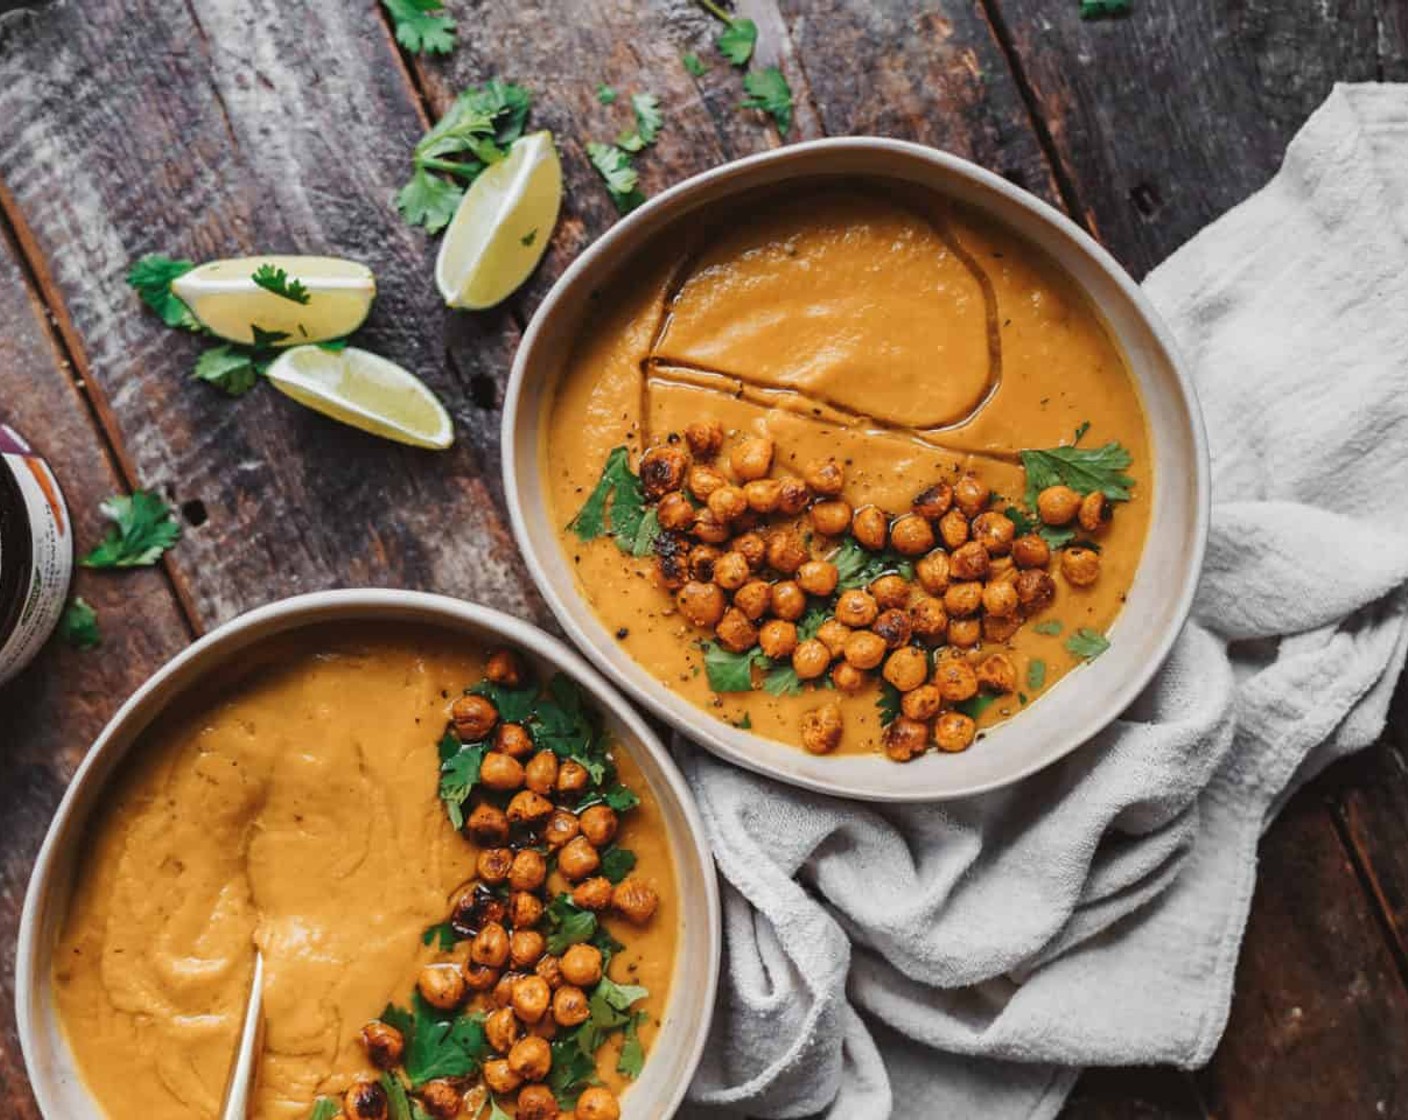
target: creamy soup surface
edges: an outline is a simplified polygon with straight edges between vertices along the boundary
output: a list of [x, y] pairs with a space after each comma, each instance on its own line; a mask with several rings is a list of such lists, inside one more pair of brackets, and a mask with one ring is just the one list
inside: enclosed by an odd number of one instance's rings
[[[999, 647], [1015, 661], [1022, 687], [983, 710], [979, 727], [1011, 717], [1082, 662], [1064, 644], [1079, 627], [1105, 632], [1120, 610], [1140, 557], [1151, 509], [1150, 444], [1141, 403], [1122, 356], [1084, 294], [1045, 254], [978, 215], [931, 200], [909, 200], [860, 184], [744, 206], [665, 234], [652, 253], [627, 265], [596, 301], [545, 410], [544, 475], [565, 559], [575, 571], [579, 590], [623, 647], [662, 683], [717, 718], [796, 745], [801, 715], [817, 706], [820, 689], [776, 697], [764, 691], [714, 693], [703, 669], [699, 630], [682, 619], [669, 592], [658, 587], [652, 559], [627, 556], [607, 539], [582, 541], [569, 527], [614, 447], [629, 446], [633, 465], [644, 449], [700, 419], [720, 420], [731, 443], [749, 434], [770, 437], [777, 444], [772, 478], [801, 474], [807, 462], [832, 456], [845, 467], [845, 500], [899, 514], [929, 485], [973, 472], [992, 488], [996, 510], [1022, 498], [1026, 478], [1017, 451], [1071, 444], [1078, 430], [1083, 448], [1118, 440], [1131, 453], [1132, 500], [1117, 503], [1113, 521], [1098, 535], [1102, 573], [1095, 586], [1074, 587], [1055, 570], [1057, 600], [1041, 618], [1060, 621], [1061, 633], [1036, 633], [1030, 623], [998, 647], [988, 642], [971, 656]], [[845, 713], [841, 753], [875, 752], [882, 742], [876, 686], [849, 696], [825, 692]], [[1041, 686], [1028, 686], [1033, 661], [1041, 662]]]
[[[54, 965], [55, 992], [62, 1021], [84, 1078], [112, 1120], [187, 1120], [217, 1117], [243, 1014], [256, 944], [264, 954], [266, 1032], [253, 1118], [303, 1120], [318, 1095], [343, 1092], [357, 1076], [375, 1076], [357, 1033], [390, 1002], [407, 1007], [420, 967], [434, 959], [465, 959], [468, 942], [446, 955], [422, 943], [424, 930], [445, 920], [450, 894], [475, 875], [476, 847], [452, 827], [437, 796], [438, 743], [451, 701], [482, 676], [485, 652], [433, 630], [317, 629], [263, 650], [239, 680], [161, 717], [134, 748], [89, 834]], [[663, 1016], [674, 966], [679, 917], [674, 872], [659, 807], [629, 756], [618, 747], [614, 752], [621, 780], [641, 797], [641, 805], [623, 816], [618, 842], [637, 853], [637, 875], [660, 891], [660, 910], [645, 930], [608, 917], [604, 924], [626, 947], [611, 960], [610, 977], [650, 988], [641, 1036], [648, 1052]], [[598, 1054], [598, 1075], [617, 1092], [630, 1085], [616, 1072], [619, 1036]]]

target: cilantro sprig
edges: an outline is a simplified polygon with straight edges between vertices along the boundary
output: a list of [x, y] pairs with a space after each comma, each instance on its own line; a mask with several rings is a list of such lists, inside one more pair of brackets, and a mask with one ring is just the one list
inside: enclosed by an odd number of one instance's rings
[[307, 288], [300, 280], [291, 277], [285, 269], [266, 263], [257, 267], [251, 278], [256, 285], [280, 297], [301, 305], [308, 304], [311, 297]]
[[759, 71], [752, 71], [744, 76], [743, 83], [748, 97], [740, 104], [740, 108], [761, 110], [772, 117], [781, 136], [785, 137], [792, 127], [794, 101], [790, 85], [778, 67], [774, 65]]
[[620, 214], [627, 214], [642, 204], [646, 198], [639, 188], [639, 174], [631, 162], [629, 154], [618, 146], [591, 140], [587, 145], [587, 154], [593, 166], [605, 183], [608, 193]]
[[81, 597], [74, 597], [68, 603], [60, 620], [59, 629], [62, 638], [72, 647], [83, 650], [95, 648], [102, 644], [102, 637], [97, 618], [96, 612], [88, 602]]
[[1074, 445], [1045, 449], [1021, 450], [1020, 457], [1026, 474], [1025, 503], [1029, 509], [1036, 509], [1036, 500], [1041, 491], [1051, 486], [1065, 484], [1083, 496], [1096, 491], [1103, 492], [1111, 501], [1126, 501], [1130, 499], [1134, 480], [1124, 473], [1132, 463], [1132, 454], [1120, 443], [1112, 441], [1095, 448], [1084, 448]]
[[635, 556], [648, 555], [661, 529], [654, 509], [646, 510], [643, 488], [637, 475], [630, 468], [628, 448], [621, 446], [612, 450], [607, 457], [597, 484], [568, 527], [582, 540], [596, 539], [609, 533], [622, 551]]
[[441, 0], [382, 0], [383, 6], [392, 18], [396, 40], [404, 49], [412, 53], [447, 54], [454, 49], [456, 22], [446, 14]]
[[335, 1097], [324, 1096], [317, 1098], [307, 1120], [338, 1120], [342, 1115], [342, 1105]]
[[753, 20], [734, 16], [713, 0], [699, 0], [700, 6], [726, 25], [717, 38], [716, 45], [721, 55], [736, 67], [746, 67], [752, 56], [758, 36], [758, 28]]
[[459, 1014], [441, 1012], [429, 1005], [417, 991], [412, 998], [412, 1010], [406, 1010], [389, 1004], [381, 1015], [381, 1020], [399, 1031], [405, 1040], [403, 1065], [413, 1088], [418, 1088], [428, 1081], [440, 1078], [468, 1077], [477, 1072], [483, 1061], [493, 1054], [485, 1033], [483, 1014], [475, 1012]]
[[91, 568], [123, 568], [153, 565], [181, 536], [181, 528], [169, 506], [158, 496], [148, 491], [138, 489], [129, 496], [115, 495], [100, 503], [99, 509], [112, 523], [103, 541], [81, 560], [81, 565]]
[[652, 93], [644, 92], [631, 95], [631, 101], [635, 122], [635, 129], [622, 131], [615, 144], [623, 150], [630, 153], [636, 153], [654, 143], [664, 123], [659, 97]]
[[172, 283], [196, 267], [190, 260], [176, 260], [161, 254], [147, 254], [135, 261], [129, 268], [126, 278], [127, 282], [167, 326], [202, 333], [204, 329], [186, 304], [175, 295], [171, 287]]
[[1093, 660], [1105, 652], [1110, 646], [1108, 639], [1100, 632], [1088, 627], [1081, 627], [1066, 639], [1065, 648], [1075, 656], [1088, 661]]

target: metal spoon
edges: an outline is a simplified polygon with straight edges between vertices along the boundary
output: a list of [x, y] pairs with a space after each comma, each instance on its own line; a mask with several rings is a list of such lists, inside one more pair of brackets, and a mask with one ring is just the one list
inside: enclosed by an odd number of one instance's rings
[[220, 1120], [247, 1120], [250, 1095], [255, 1082], [256, 1060], [260, 1049], [263, 1020], [262, 1011], [263, 965], [262, 954], [256, 951], [255, 965], [244, 1023], [226, 1091], [225, 1102], [220, 1114]]

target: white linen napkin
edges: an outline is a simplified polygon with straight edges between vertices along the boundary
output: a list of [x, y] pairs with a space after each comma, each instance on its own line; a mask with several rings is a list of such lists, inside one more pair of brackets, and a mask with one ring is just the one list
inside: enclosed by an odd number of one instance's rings
[[712, 1038], [683, 1116], [1036, 1118], [1055, 1116], [1083, 1065], [1161, 1063], [1195, 1068], [1210, 1059], [1226, 1022], [1237, 954], [1252, 895], [1257, 838], [1291, 790], [1332, 761], [1376, 739], [1408, 647], [1408, 280], [1408, 86], [1339, 85], [1291, 144], [1282, 169], [1266, 188], [1203, 231], [1148, 278], [1145, 290], [1171, 325], [1196, 380], [1212, 443], [1214, 507], [1208, 559], [1191, 620], [1164, 668], [1139, 701], [1092, 744], [1015, 788], [954, 803], [880, 808], [799, 791], [723, 765], [696, 748], [678, 748], [699, 799], [725, 885], [726, 965]]

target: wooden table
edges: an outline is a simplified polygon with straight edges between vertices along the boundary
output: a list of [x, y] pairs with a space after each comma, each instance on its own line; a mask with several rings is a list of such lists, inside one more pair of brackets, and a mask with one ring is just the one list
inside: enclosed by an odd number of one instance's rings
[[[0, 22], [0, 415], [36, 442], [62, 477], [84, 547], [101, 536], [100, 498], [139, 485], [158, 489], [182, 511], [186, 537], [157, 570], [80, 574], [76, 589], [99, 609], [107, 643], [81, 654], [55, 642], [0, 700], [0, 1116], [36, 1118], [13, 1029], [13, 942], [31, 862], [68, 778], [110, 712], [158, 665], [204, 630], [268, 600], [317, 588], [363, 584], [426, 588], [491, 603], [547, 624], [506, 527], [499, 467], [499, 410], [508, 363], [531, 310], [571, 258], [616, 218], [583, 153], [586, 140], [614, 136], [623, 112], [597, 103], [598, 82], [661, 95], [669, 126], [640, 164], [648, 193], [728, 159], [780, 143], [760, 117], [738, 111], [739, 77], [712, 50], [717, 25], [690, 0], [450, 1], [461, 43], [449, 59], [428, 62], [399, 53], [373, 0], [62, 1]], [[1273, 174], [1289, 138], [1335, 82], [1408, 77], [1408, 7], [1399, 0], [1135, 0], [1132, 19], [1082, 23], [1071, 0], [739, 0], [761, 29], [760, 61], [780, 64], [798, 95], [795, 137], [871, 133], [917, 139], [973, 159], [1072, 213], [1138, 276]], [[1401, 689], [1386, 742], [1306, 789], [1269, 832], [1230, 1025], [1215, 1062], [1205, 1071], [1092, 1071], [1081, 1079], [1069, 1117], [1408, 1117], [1408, 764], [1408, 689]], [[188, 378], [198, 345], [145, 315], [121, 279], [130, 260], [153, 250], [200, 259], [266, 251], [327, 252], [366, 261], [381, 289], [364, 343], [419, 372], [452, 407], [460, 440], [443, 456], [401, 449], [325, 421], [264, 388], [234, 402]], [[535, 122], [556, 132], [569, 180], [563, 219], [543, 268], [507, 307], [479, 315], [445, 313], [432, 286], [433, 243], [398, 219], [391, 205], [415, 139], [460, 88], [498, 74], [527, 83], [536, 94]], [[680, 62], [689, 50], [711, 63], [697, 79]]]

